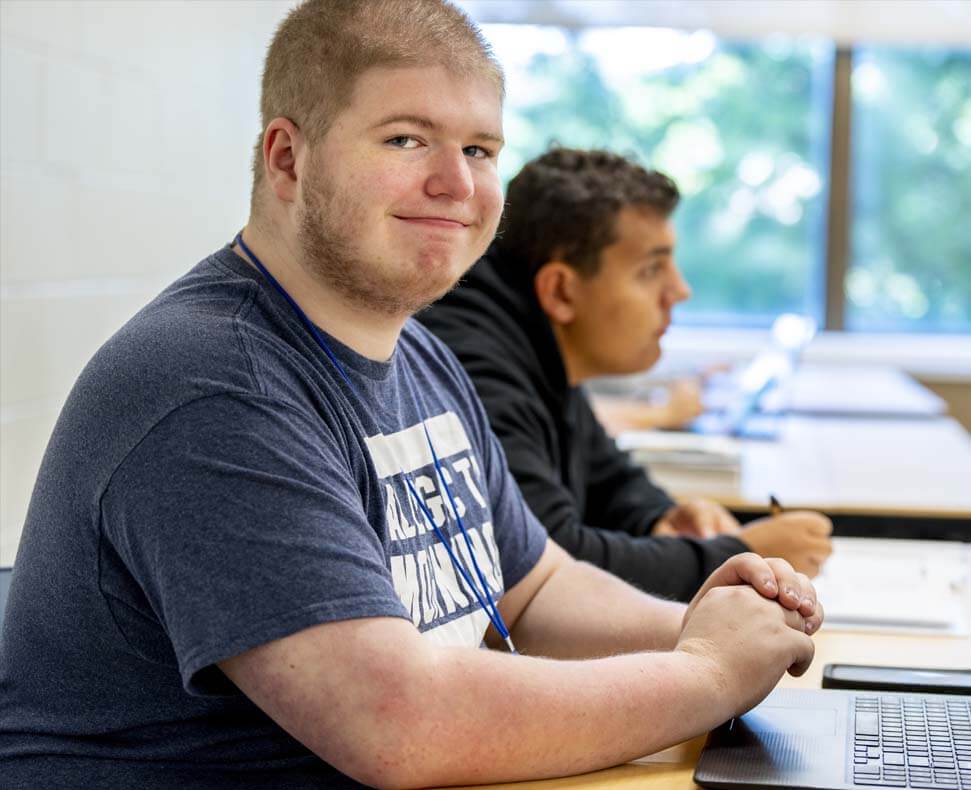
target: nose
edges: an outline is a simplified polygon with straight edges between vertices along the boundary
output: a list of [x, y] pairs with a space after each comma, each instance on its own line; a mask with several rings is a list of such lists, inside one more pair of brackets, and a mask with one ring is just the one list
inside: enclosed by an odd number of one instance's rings
[[689, 285], [683, 276], [679, 267], [675, 264], [672, 268], [672, 279], [667, 290], [669, 300], [671, 305], [687, 300], [691, 296], [692, 291]]
[[431, 160], [431, 170], [428, 175], [426, 186], [427, 193], [432, 197], [445, 196], [459, 202], [468, 201], [475, 193], [475, 186], [467, 157], [461, 149], [450, 148], [439, 151]]

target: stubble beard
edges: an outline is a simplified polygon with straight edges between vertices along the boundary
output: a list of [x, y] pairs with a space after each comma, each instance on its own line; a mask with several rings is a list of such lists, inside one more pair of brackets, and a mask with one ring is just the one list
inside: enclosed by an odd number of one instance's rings
[[380, 264], [363, 259], [344, 229], [360, 228], [367, 220], [363, 217], [355, 216], [353, 207], [340, 211], [338, 195], [318, 180], [314, 180], [305, 185], [304, 204], [298, 219], [298, 243], [307, 271], [358, 309], [375, 312], [388, 317], [410, 316], [428, 306], [454, 286], [455, 282], [446, 283], [430, 294], [429, 280], [407, 272], [397, 278], [390, 264], [383, 271]]

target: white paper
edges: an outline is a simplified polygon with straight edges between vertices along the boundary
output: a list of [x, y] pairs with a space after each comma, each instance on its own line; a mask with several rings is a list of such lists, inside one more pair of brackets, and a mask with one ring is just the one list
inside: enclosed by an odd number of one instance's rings
[[838, 628], [960, 636], [969, 634], [969, 612], [971, 608], [971, 545], [956, 542], [870, 539], [859, 538], [834, 538], [834, 554], [828, 559], [820, 576], [813, 580], [818, 597], [825, 607], [827, 629]]

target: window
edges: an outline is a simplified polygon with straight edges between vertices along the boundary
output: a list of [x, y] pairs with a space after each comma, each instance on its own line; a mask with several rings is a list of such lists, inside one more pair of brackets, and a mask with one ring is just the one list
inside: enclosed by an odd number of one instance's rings
[[971, 332], [971, 51], [918, 51], [868, 47], [855, 50], [852, 82], [851, 253], [846, 286], [847, 328], [858, 330]]
[[849, 178], [834, 180], [835, 190], [849, 189], [847, 251], [838, 264], [827, 257], [833, 115], [837, 49], [830, 40], [773, 36], [754, 42], [726, 41], [704, 31], [688, 32], [656, 27], [572, 27], [541, 24], [485, 24], [482, 28], [507, 72], [506, 149], [500, 162], [504, 181], [553, 142], [573, 147], [605, 147], [629, 155], [674, 177], [684, 197], [674, 218], [679, 235], [678, 258], [695, 295], [677, 310], [681, 324], [767, 327], [780, 312], [804, 312], [827, 324], [827, 282], [845, 283], [828, 328], [876, 331], [968, 331], [971, 327], [971, 117], [971, 51], [906, 52], [888, 48], [854, 48], [849, 94], [852, 113]]

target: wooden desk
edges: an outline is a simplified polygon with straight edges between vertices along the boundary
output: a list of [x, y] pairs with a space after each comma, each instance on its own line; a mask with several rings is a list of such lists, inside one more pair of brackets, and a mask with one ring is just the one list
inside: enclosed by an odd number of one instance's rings
[[[808, 672], [801, 678], [784, 677], [779, 686], [793, 687], [820, 688], [823, 664], [836, 662], [887, 665], [935, 666], [941, 668], [966, 668], [971, 666], [971, 639], [952, 637], [919, 637], [837, 631], [827, 632], [825, 626], [816, 637], [816, 657]], [[674, 762], [647, 764], [628, 764], [584, 775], [541, 781], [495, 785], [491, 787], [544, 790], [567, 788], [607, 788], [611, 790], [641, 788], [652, 790], [693, 790], [698, 787], [691, 779], [705, 737], [700, 737], [672, 749]]]

